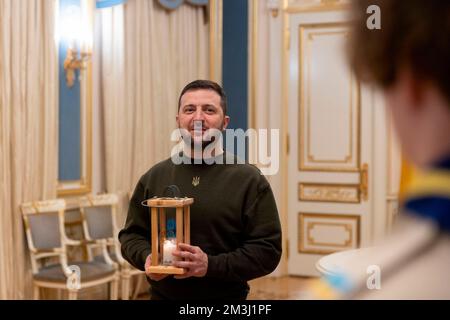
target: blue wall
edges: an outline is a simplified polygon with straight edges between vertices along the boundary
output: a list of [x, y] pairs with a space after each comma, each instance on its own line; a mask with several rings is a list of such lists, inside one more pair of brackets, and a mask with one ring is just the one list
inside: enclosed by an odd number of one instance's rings
[[[81, 177], [81, 141], [80, 115], [81, 111], [80, 104], [80, 85], [78, 79], [79, 74], [77, 70], [75, 84], [72, 88], [67, 87], [65, 79], [64, 60], [66, 55], [67, 45], [64, 41], [60, 41], [59, 48], [59, 167], [58, 178], [60, 181], [69, 180], [79, 180]], [[80, 6], [80, 0], [60, 0], [59, 5], [59, 12], [61, 18], [68, 6], [73, 5]]]
[[[231, 119], [228, 129], [240, 129], [247, 130], [248, 122], [248, 0], [227, 0], [223, 2], [223, 40], [222, 83], [228, 99], [228, 105], [227, 112]], [[248, 153], [237, 147], [237, 138], [234, 142], [234, 151], [227, 145], [227, 141], [224, 136], [224, 145], [226, 150], [235, 154], [242, 159], [247, 159]]]
[[225, 0], [223, 3], [223, 51], [222, 80], [223, 86], [228, 98], [228, 113], [231, 118], [230, 124], [228, 128], [233, 129], [241, 128], [247, 131], [248, 117], [247, 113], [248, 93], [247, 87], [248, 73], [248, 1], [244, 0]]

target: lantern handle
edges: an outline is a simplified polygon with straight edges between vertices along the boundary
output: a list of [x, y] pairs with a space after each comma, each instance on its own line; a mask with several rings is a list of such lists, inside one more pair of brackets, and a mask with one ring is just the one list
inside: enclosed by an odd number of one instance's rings
[[147, 205], [147, 200], [143, 200], [141, 203], [142, 206], [150, 207]]
[[[181, 198], [181, 192], [178, 186], [174, 185], [170, 185], [166, 187], [163, 192], [163, 197], [169, 199], [173, 198], [177, 199]], [[149, 199], [145, 199], [147, 200], [143, 200], [141, 203], [142, 206], [150, 207], [148, 204], [148, 200], [151, 200]], [[153, 198], [157, 198], [155, 195]]]
[[170, 185], [166, 187], [163, 192], [163, 196], [168, 197], [176, 198], [180, 198], [181, 196], [181, 192], [178, 186], [174, 185]]

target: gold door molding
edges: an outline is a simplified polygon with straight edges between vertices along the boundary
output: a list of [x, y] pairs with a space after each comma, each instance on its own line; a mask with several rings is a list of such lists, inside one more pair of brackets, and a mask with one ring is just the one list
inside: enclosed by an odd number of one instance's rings
[[[358, 171], [360, 164], [360, 89], [359, 84], [343, 61], [344, 55], [343, 46], [348, 36], [347, 24], [343, 23], [321, 23], [317, 24], [299, 24], [299, 113], [298, 148], [299, 170], [312, 171]], [[342, 58], [336, 57], [336, 54], [341, 54]]]
[[342, 184], [308, 183], [298, 183], [298, 201], [316, 201], [325, 202], [348, 203], [360, 203], [360, 189], [359, 185], [355, 184]]
[[298, 226], [298, 252], [305, 254], [328, 254], [339, 251], [358, 248], [360, 241], [360, 216], [356, 215], [335, 214], [313, 213], [299, 213]]
[[291, 14], [306, 12], [334, 11], [339, 10], [344, 10], [349, 8], [349, 0], [287, 0], [285, 11]]

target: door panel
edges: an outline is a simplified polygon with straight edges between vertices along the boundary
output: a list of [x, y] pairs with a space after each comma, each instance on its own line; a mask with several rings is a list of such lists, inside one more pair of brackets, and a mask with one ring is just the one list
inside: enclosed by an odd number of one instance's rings
[[345, 55], [345, 44], [349, 36], [344, 11], [320, 12], [296, 13], [289, 16], [290, 49], [289, 54], [289, 131], [290, 151], [288, 157], [288, 227], [289, 247], [288, 270], [291, 275], [318, 275], [315, 264], [324, 254], [356, 248], [369, 242], [370, 238], [371, 208], [370, 184], [371, 170], [371, 141], [372, 124], [370, 120], [372, 99], [371, 93], [357, 83], [348, 66]]
[[353, 215], [327, 214], [307, 213], [301, 213], [299, 216], [299, 235], [298, 252], [305, 254], [327, 254], [335, 252], [338, 250], [346, 250], [355, 248], [359, 246], [359, 215]]
[[298, 29], [300, 69], [299, 89], [300, 93], [299, 100], [300, 111], [299, 116], [299, 170], [338, 171], [358, 171], [359, 165], [359, 116], [360, 108], [359, 89], [345, 63], [344, 50], [343, 46], [348, 35], [348, 31], [344, 23], [317, 23], [313, 24], [300, 24]]

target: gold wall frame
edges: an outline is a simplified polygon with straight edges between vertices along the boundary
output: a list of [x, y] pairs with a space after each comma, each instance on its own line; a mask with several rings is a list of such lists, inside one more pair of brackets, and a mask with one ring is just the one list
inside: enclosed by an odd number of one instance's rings
[[[59, 180], [59, 176], [57, 183], [57, 196], [62, 197], [80, 195], [90, 193], [92, 189], [92, 132], [93, 88], [93, 75], [92, 58], [86, 61], [86, 68], [80, 70], [80, 138], [80, 178], [76, 180]], [[80, 1], [81, 10], [86, 10], [87, 17], [93, 32], [95, 9], [95, 1], [91, 0]], [[55, 0], [58, 8], [60, 5], [59, 0]], [[59, 81], [65, 83], [65, 79], [59, 79]], [[65, 58], [58, 56], [59, 60]]]
[[91, 192], [92, 186], [92, 62], [89, 61], [85, 73], [85, 79], [82, 80], [83, 82], [80, 95], [81, 95], [81, 119], [80, 124], [81, 128], [80, 141], [81, 148], [80, 153], [80, 170], [81, 176], [79, 180], [58, 180], [57, 191], [57, 195], [59, 196], [82, 195]]

